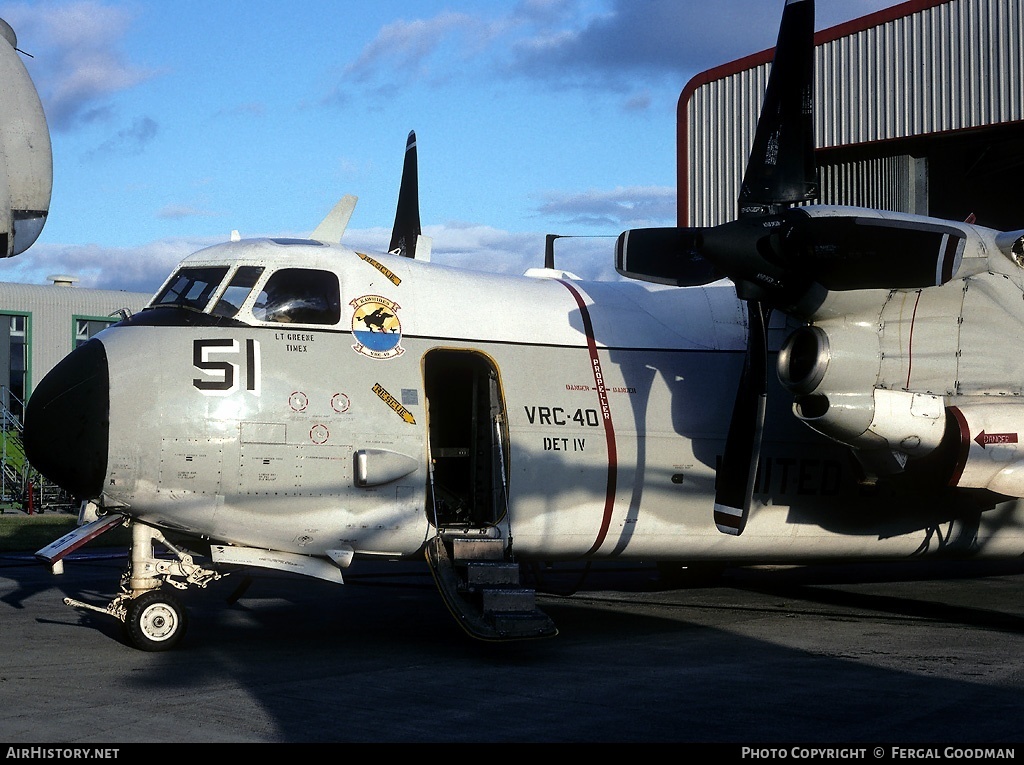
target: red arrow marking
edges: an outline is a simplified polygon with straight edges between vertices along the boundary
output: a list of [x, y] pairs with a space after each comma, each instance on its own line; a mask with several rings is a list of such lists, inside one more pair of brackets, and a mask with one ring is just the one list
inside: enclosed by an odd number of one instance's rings
[[1018, 433], [996, 433], [986, 434], [983, 429], [974, 440], [983, 448], [988, 444], [997, 444], [1018, 443]]

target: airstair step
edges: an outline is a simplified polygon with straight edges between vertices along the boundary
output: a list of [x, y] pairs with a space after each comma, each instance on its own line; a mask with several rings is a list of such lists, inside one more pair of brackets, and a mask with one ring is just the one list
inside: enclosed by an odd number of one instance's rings
[[[509, 640], [542, 638], [557, 635], [557, 630], [550, 618], [537, 608], [535, 590], [519, 587], [518, 566], [502, 560], [463, 560], [457, 566], [450, 556], [447, 545], [439, 535], [426, 546], [425, 553], [442, 598], [462, 628], [474, 637], [485, 640]], [[488, 583], [470, 589], [466, 584], [468, 577], [510, 578], [511, 583]], [[467, 546], [467, 552], [494, 555], [494, 545], [475, 546]]]
[[451, 539], [452, 545], [452, 556], [455, 561], [482, 560], [503, 560], [505, 555], [505, 541], [500, 538], [473, 538], [455, 537]]
[[489, 588], [481, 590], [482, 611], [486, 614], [518, 612], [519, 613], [532, 613], [536, 608], [535, 591], [531, 589], [517, 588]]
[[469, 589], [477, 589], [487, 586], [510, 586], [517, 587], [520, 583], [520, 569], [517, 563], [498, 561], [472, 561], [466, 564], [466, 583]]
[[488, 618], [490, 625], [497, 634], [504, 638], [514, 638], [547, 637], [558, 633], [550, 618], [538, 609], [531, 613], [523, 613], [515, 612], [490, 614]]

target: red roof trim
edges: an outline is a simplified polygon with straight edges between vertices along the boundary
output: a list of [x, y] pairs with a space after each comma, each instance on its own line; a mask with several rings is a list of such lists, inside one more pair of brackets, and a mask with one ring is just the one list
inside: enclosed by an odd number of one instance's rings
[[[688, 158], [685, 150], [689, 129], [686, 106], [696, 90], [704, 85], [773, 61], [775, 48], [773, 47], [709, 69], [696, 75], [684, 86], [677, 104], [677, 226], [688, 226], [688, 189], [686, 180], [688, 173]], [[953, 2], [953, 0], [909, 0], [890, 7], [814, 33], [815, 46], [819, 46], [898, 19], [942, 5]]]

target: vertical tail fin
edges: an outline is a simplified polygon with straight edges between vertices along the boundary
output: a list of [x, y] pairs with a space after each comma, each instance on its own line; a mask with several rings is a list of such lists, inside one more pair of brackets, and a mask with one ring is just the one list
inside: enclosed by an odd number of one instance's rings
[[410, 131], [407, 141], [403, 171], [391, 241], [388, 249], [391, 253], [411, 258], [416, 258], [417, 240], [421, 233], [418, 194], [418, 170], [415, 131]]

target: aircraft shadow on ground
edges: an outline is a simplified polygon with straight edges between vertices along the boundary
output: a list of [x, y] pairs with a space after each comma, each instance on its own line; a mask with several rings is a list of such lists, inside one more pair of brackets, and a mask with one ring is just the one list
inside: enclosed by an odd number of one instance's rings
[[[505, 645], [469, 640], [447, 613], [426, 572], [407, 564], [392, 575], [354, 577], [343, 587], [285, 575], [257, 575], [235, 604], [225, 604], [238, 585], [229, 578], [188, 596], [191, 629], [175, 652], [148, 654], [127, 647], [113, 618], [67, 609], [67, 620], [32, 617], [40, 598], [68, 596], [105, 603], [114, 562], [81, 563], [59, 579], [27, 575], [26, 597], [3, 597], [4, 619], [33, 618], [40, 633], [63, 626], [59, 641], [80, 658], [118, 642], [107, 679], [119, 686], [125, 708], [157, 698], [184, 709], [237, 688], [271, 728], [239, 729], [239, 741], [254, 735], [280, 741], [510, 742], [515, 741], [767, 741], [852, 742], [891, 741], [996, 742], [1017, 739], [1024, 697], [1012, 683], [987, 682], [978, 659], [990, 641], [1016, 639], [1024, 627], [1013, 601], [993, 610], [980, 605], [948, 605], [907, 594], [848, 591], [841, 587], [887, 581], [870, 575], [871, 567], [814, 567], [763, 571], [727, 570], [721, 586], [672, 591], [658, 584], [653, 568], [597, 571], [574, 596], [541, 596], [541, 604], [561, 628], [558, 637]], [[1004, 564], [976, 570], [976, 576], [1015, 577], [1022, 567]], [[793, 647], [792, 635], [811, 630], [821, 649]], [[888, 571], [894, 582], [916, 581], [908, 569]], [[858, 637], [866, 630], [890, 634], [864, 645]], [[743, 625], [755, 621], [759, 637], [744, 634]], [[10, 578], [21, 579], [21, 568], [4, 570]], [[1007, 660], [993, 651], [987, 665]], [[559, 573], [571, 582], [579, 571]]]

